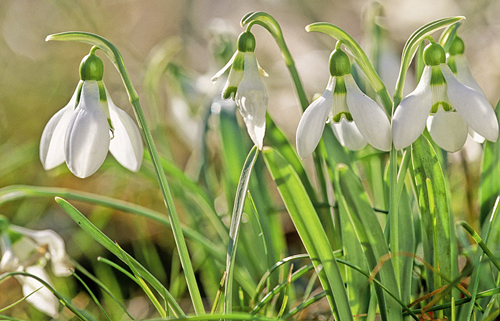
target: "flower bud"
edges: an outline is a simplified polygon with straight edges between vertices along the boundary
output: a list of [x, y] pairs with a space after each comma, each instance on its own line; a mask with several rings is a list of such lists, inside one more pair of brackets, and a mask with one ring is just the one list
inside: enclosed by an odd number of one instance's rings
[[97, 81], [101, 81], [103, 76], [103, 63], [101, 59], [92, 52], [84, 57], [80, 65], [80, 79], [85, 81], [92, 80]]
[[238, 51], [243, 52], [254, 52], [255, 48], [255, 44], [256, 44], [254, 35], [250, 32], [248, 31], [244, 31], [246, 32], [241, 33], [239, 37], [238, 36], [237, 47]]
[[449, 54], [453, 56], [463, 54], [465, 50], [465, 46], [464, 42], [460, 37], [456, 36], [452, 43], [450, 48], [449, 50]]
[[332, 53], [330, 57], [329, 64], [330, 75], [333, 77], [340, 77], [351, 73], [350, 70], [350, 63], [349, 58], [346, 53], [339, 49], [335, 49]]
[[446, 62], [446, 54], [442, 46], [436, 43], [430, 43], [430, 44], [426, 46], [423, 53], [423, 57], [425, 65], [432, 66], [436, 66]]

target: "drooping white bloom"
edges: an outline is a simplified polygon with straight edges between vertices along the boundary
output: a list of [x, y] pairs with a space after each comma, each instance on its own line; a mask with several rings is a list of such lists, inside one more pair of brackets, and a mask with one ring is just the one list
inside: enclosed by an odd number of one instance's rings
[[[40, 146], [40, 158], [46, 171], [66, 162], [70, 171], [80, 178], [85, 178], [97, 171], [104, 161], [109, 150], [121, 165], [132, 171], [138, 171], [142, 161], [143, 144], [140, 132], [131, 117], [113, 103], [102, 82], [92, 80], [88, 80], [80, 83], [69, 103], [49, 120], [42, 134]], [[78, 92], [80, 98], [77, 104]]]
[[[296, 139], [297, 152], [301, 158], [305, 158], [313, 152], [320, 140], [324, 129], [325, 123], [329, 121], [336, 137], [343, 146], [352, 150], [361, 150], [367, 143], [380, 150], [387, 151], [391, 149], [391, 133], [389, 120], [383, 109], [373, 100], [360, 90], [350, 72], [350, 67], [347, 55], [340, 50], [336, 50], [332, 54], [330, 61], [331, 78], [323, 95], [311, 103], [304, 113], [297, 128]], [[332, 67], [336, 62], [338, 66]]]
[[[50, 261], [53, 273], [57, 276], [69, 276], [72, 272], [72, 267], [66, 253], [63, 239], [52, 230], [46, 230], [36, 231], [9, 224], [5, 218], [0, 216], [0, 247], [2, 255], [0, 262], [0, 270], [5, 272], [12, 271], [22, 271], [35, 275], [51, 285], [50, 280], [45, 269], [48, 262]], [[33, 277], [16, 275], [16, 279], [21, 283], [24, 295], [28, 296], [27, 301], [33, 305], [39, 310], [55, 318], [58, 316], [59, 301], [45, 286]]]
[[221, 96], [225, 99], [233, 97], [247, 128], [250, 137], [255, 145], [262, 150], [265, 131], [265, 118], [268, 102], [268, 97], [267, 92], [261, 77], [268, 75], [260, 67], [254, 54], [255, 44], [255, 38], [250, 32], [246, 31], [241, 34], [238, 40], [238, 49], [231, 59], [212, 79], [214, 83], [230, 67], [230, 71]]
[[[426, 66], [416, 89], [401, 101], [395, 112], [392, 124], [394, 147], [398, 149], [405, 148], [415, 141], [422, 133], [426, 125], [433, 140], [442, 148], [451, 152], [459, 150], [465, 143], [469, 127], [487, 140], [496, 141], [498, 137], [498, 122], [493, 108], [484, 95], [470, 87], [459, 82], [445, 62], [435, 66]], [[432, 84], [433, 73], [437, 75], [442, 74], [443, 83]]]
[[236, 91], [235, 100], [240, 112], [247, 127], [247, 130], [254, 144], [261, 150], [263, 146], [263, 141], [265, 133], [265, 121], [268, 102], [268, 97], [266, 89], [261, 79], [255, 55], [253, 53], [247, 52], [244, 57], [244, 64], [245, 64], [243, 76]]

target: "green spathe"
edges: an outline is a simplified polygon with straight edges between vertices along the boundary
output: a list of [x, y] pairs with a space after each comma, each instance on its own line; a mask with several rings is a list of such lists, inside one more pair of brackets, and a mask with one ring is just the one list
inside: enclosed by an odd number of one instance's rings
[[446, 54], [442, 46], [436, 43], [431, 43], [424, 48], [423, 56], [425, 65], [430, 66], [436, 66], [446, 62]]
[[102, 60], [92, 52], [85, 56], [82, 60], [80, 67], [80, 79], [85, 81], [88, 80], [92, 80], [101, 81], [103, 77], [103, 69], [104, 69]]

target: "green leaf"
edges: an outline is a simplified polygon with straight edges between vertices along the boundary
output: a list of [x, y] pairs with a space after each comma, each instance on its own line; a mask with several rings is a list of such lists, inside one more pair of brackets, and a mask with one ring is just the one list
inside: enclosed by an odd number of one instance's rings
[[[111, 252], [120, 259], [124, 259], [122, 256], [124, 252], [111, 240], [90, 222], [87, 218], [68, 202], [61, 198], [56, 197], [56, 201], [71, 218], [86, 232], [95, 240]], [[127, 256], [133, 266], [144, 279], [151, 284], [166, 301], [172, 309], [172, 312], [177, 316], [184, 316], [184, 313], [173, 297], [164, 286], [139, 263], [131, 256], [127, 254]]]
[[[458, 273], [458, 269], [456, 260], [457, 254], [453, 221], [449, 207], [449, 200], [445, 180], [442, 169], [437, 156], [430, 142], [422, 135], [412, 145], [412, 155], [415, 180], [419, 203], [422, 226], [422, 236], [424, 255], [424, 260], [449, 279], [454, 279]], [[434, 274], [431, 270], [427, 269], [428, 283], [431, 291], [439, 288], [444, 285], [446, 281], [438, 275]]]
[[234, 265], [241, 220], [247, 192], [252, 170], [258, 155], [258, 150], [255, 145], [250, 151], [243, 167], [237, 189], [233, 210], [229, 234], [229, 239], [226, 266], [226, 272], [227, 274], [225, 292], [225, 308], [224, 310], [227, 314], [232, 312], [233, 295], [232, 297], [233, 289], [233, 277]]
[[400, 304], [392, 297], [400, 298], [399, 289], [389, 250], [382, 229], [363, 187], [359, 179], [350, 168], [343, 164], [337, 165], [338, 179], [341, 194], [339, 201], [343, 202], [349, 218], [364, 252], [369, 268], [379, 272], [373, 276], [378, 279], [385, 285], [392, 295], [385, 294], [382, 288], [378, 286], [374, 287], [377, 293], [381, 316], [383, 320], [400, 320], [402, 317], [402, 309]]
[[269, 171], [278, 188], [278, 190], [301, 239], [315, 267], [322, 285], [325, 291], [332, 310], [338, 320], [342, 321], [349, 320], [353, 320], [343, 280], [341, 276], [340, 271], [329, 242], [312, 203], [307, 194], [297, 174], [289, 163], [277, 152], [271, 148], [265, 148], [263, 152], [264, 158]]

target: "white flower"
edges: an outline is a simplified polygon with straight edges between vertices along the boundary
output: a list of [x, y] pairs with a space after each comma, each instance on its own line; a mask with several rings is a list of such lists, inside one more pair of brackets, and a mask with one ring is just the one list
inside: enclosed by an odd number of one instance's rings
[[230, 67], [230, 72], [222, 93], [222, 98], [227, 99], [233, 96], [245, 123], [250, 137], [256, 146], [261, 150], [263, 146], [263, 140], [265, 133], [265, 119], [268, 102], [268, 97], [266, 89], [261, 78], [268, 76], [260, 67], [254, 54], [255, 40], [253, 35], [248, 31], [241, 34], [238, 40], [238, 49], [231, 59], [217, 74], [212, 77], [212, 81], [216, 82], [221, 75]]
[[300, 157], [305, 158], [313, 152], [320, 140], [327, 120], [331, 122], [332, 128], [336, 137], [343, 146], [352, 150], [358, 150], [364, 147], [367, 143], [380, 150], [387, 151], [391, 149], [391, 136], [389, 119], [383, 110], [379, 105], [360, 90], [350, 73], [337, 77], [332, 76], [323, 95], [310, 104], [302, 116], [297, 129], [296, 140], [297, 150]]
[[265, 133], [265, 125], [266, 111], [268, 103], [268, 97], [266, 89], [261, 79], [255, 55], [250, 52], [246, 52], [244, 58], [244, 64], [245, 64], [243, 76], [239, 84], [235, 97], [235, 101], [247, 127], [247, 130], [254, 144], [261, 150], [263, 146], [263, 141]]
[[114, 104], [101, 81], [87, 80], [80, 83], [69, 103], [49, 120], [42, 134], [40, 146], [40, 156], [42, 164], [46, 170], [52, 169], [66, 161], [68, 167], [77, 177], [85, 178], [97, 171], [104, 161], [109, 150], [120, 164], [132, 171], [138, 171], [141, 165], [142, 160], [143, 144], [139, 130], [131, 118]]
[[470, 128], [488, 140], [496, 141], [498, 137], [498, 122], [494, 110], [491, 105], [481, 93], [459, 82], [445, 63], [425, 67], [419, 83], [416, 89], [401, 101], [395, 112], [392, 124], [394, 147], [400, 149], [407, 147], [415, 141], [422, 133], [426, 125], [433, 140], [442, 148], [451, 152], [457, 151], [464, 145]]
[[[0, 248], [2, 252], [2, 256], [0, 262], [0, 270], [4, 272], [13, 271], [23, 271], [37, 276], [50, 284], [50, 280], [45, 270], [48, 261], [50, 261], [53, 273], [57, 276], [69, 276], [72, 272], [72, 268], [65, 251], [64, 242], [62, 238], [52, 230], [46, 230], [36, 231], [9, 224], [4, 217], [0, 217]], [[55, 318], [58, 316], [58, 312], [59, 300], [44, 285], [34, 278], [25, 276], [15, 276], [17, 280], [21, 283], [24, 296], [31, 295], [26, 299], [39, 310]]]

